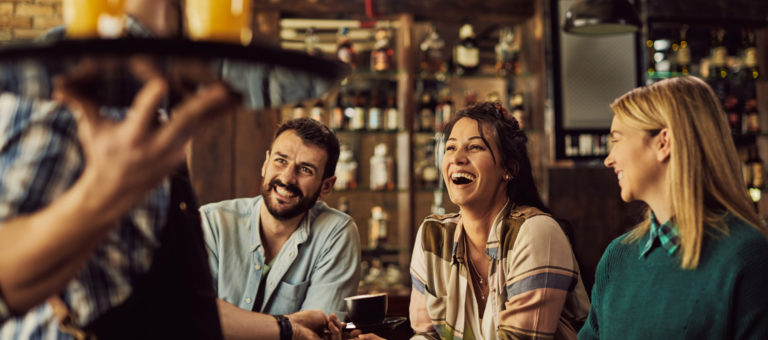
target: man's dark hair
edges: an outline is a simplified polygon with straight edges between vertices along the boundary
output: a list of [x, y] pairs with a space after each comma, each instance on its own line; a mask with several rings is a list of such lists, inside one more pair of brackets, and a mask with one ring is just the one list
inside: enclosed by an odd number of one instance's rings
[[[500, 162], [502, 166], [514, 178], [507, 183], [506, 193], [510, 200], [516, 203], [535, 207], [545, 212], [550, 212], [544, 204], [536, 188], [532, 173], [532, 167], [526, 150], [527, 136], [520, 128], [517, 120], [513, 117], [497, 102], [482, 102], [470, 106], [458, 112], [445, 126], [443, 131], [447, 139], [450, 134], [456, 122], [464, 117], [476, 120], [481, 138], [491, 152], [494, 162]], [[500, 155], [494, 155], [482, 128], [484, 123], [497, 138], [497, 145]]]
[[309, 118], [297, 118], [282, 123], [278, 128], [273, 139], [273, 143], [281, 133], [290, 130], [294, 131], [301, 138], [304, 143], [315, 145], [325, 150], [327, 154], [327, 158], [322, 178], [325, 179], [334, 175], [337, 162], [339, 157], [340, 149], [338, 138], [332, 130], [322, 123], [316, 120]]

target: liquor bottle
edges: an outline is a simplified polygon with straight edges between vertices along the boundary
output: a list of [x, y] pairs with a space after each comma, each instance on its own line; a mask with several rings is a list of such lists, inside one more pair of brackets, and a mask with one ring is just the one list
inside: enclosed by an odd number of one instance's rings
[[340, 198], [339, 196], [339, 201], [338, 210], [348, 215], [349, 215], [350, 211], [349, 206], [349, 199], [345, 196], [341, 196]]
[[420, 177], [419, 179], [421, 188], [427, 188], [431, 189], [437, 187], [438, 182], [439, 178], [439, 171], [436, 164], [435, 159], [435, 151], [434, 153], [435, 144], [432, 140], [424, 145], [424, 158], [422, 161], [423, 166], [420, 172]]
[[[723, 42], [723, 38], [725, 31], [721, 28], [711, 29], [712, 37], [712, 42], [710, 50], [709, 73], [707, 80], [727, 113], [727, 107], [734, 107], [739, 103], [734, 103], [732, 98], [726, 103], [729, 92], [729, 84], [727, 80], [728, 70], [725, 64], [725, 60], [727, 55], [727, 50]], [[729, 123], [731, 124], [732, 130], [736, 130], [735, 121], [732, 122], [729, 115]]]
[[520, 73], [519, 58], [519, 52], [520, 46], [513, 29], [510, 27], [505, 27], [499, 30], [499, 42], [495, 47], [496, 59], [496, 63], [495, 67], [496, 71], [502, 75], [516, 75]]
[[440, 92], [440, 96], [439, 103], [436, 109], [435, 116], [435, 125], [436, 131], [442, 131], [446, 123], [450, 120], [453, 113], [454, 108], [454, 104], [452, 98], [451, 91], [449, 87], [444, 87]]
[[656, 62], [654, 58], [655, 53], [656, 51], [654, 47], [654, 42], [651, 38], [646, 41], [646, 47], [648, 62], [648, 66], [647, 71], [649, 78], [654, 76], [656, 73]]
[[509, 104], [511, 114], [517, 121], [519, 125], [520, 129], [525, 129], [525, 121], [524, 96], [520, 93], [515, 93], [510, 97]]
[[357, 92], [354, 98], [354, 105], [352, 109], [352, 114], [349, 125], [350, 130], [357, 131], [364, 130], [366, 122], [366, 104], [365, 95], [361, 92]]
[[464, 94], [465, 106], [468, 106], [476, 104], [478, 99], [478, 95], [476, 91], [472, 89], [467, 89]]
[[417, 112], [418, 112], [416, 126], [418, 126], [418, 131], [426, 132], [434, 130], [435, 115], [436, 103], [432, 94], [430, 90], [424, 89], [421, 94]]
[[727, 49], [723, 42], [723, 38], [725, 34], [725, 30], [721, 28], [712, 29], [712, 39], [713, 37], [710, 53], [710, 77], [724, 79], [728, 76], [728, 69], [726, 63], [727, 53]]
[[336, 169], [334, 174], [337, 178], [333, 188], [336, 190], [348, 190], [356, 188], [357, 184], [356, 177], [356, 173], [358, 165], [354, 158], [354, 155], [349, 145], [343, 144], [340, 147], [340, 151]]
[[422, 41], [419, 47], [420, 49], [421, 60], [420, 64], [422, 72], [431, 73], [445, 73], [447, 69], [444, 51], [445, 43], [443, 39], [439, 35], [434, 25], [430, 24], [426, 38]]
[[321, 99], [317, 99], [314, 104], [310, 111], [310, 117], [315, 120], [321, 122], [325, 123], [325, 107], [323, 102]]
[[351, 68], [355, 68], [355, 54], [353, 46], [349, 37], [349, 29], [346, 27], [344, 27], [339, 30], [339, 33], [337, 43], [337, 51], [336, 53], [338, 60], [351, 66]]
[[750, 29], [746, 29], [742, 31], [743, 39], [742, 45], [743, 63], [743, 72], [742, 81], [743, 85], [744, 113], [743, 117], [745, 128], [745, 132], [751, 134], [756, 134], [760, 132], [760, 127], [759, 112], [757, 106], [757, 80], [759, 77], [759, 72], [757, 62], [757, 53], [755, 39], [755, 33]]
[[374, 153], [370, 160], [370, 186], [371, 190], [390, 190], [394, 188], [394, 182], [393, 178], [394, 164], [392, 159], [388, 154], [387, 145], [383, 143], [379, 143], [374, 148]]
[[292, 112], [292, 118], [295, 119], [300, 118], [304, 118], [308, 117], [307, 113], [304, 107], [301, 103], [298, 103], [293, 107]]
[[306, 35], [304, 40], [306, 53], [312, 56], [322, 57], [322, 51], [319, 47], [320, 40], [318, 36], [314, 27], [309, 27], [306, 32]]
[[370, 103], [370, 107], [368, 111], [367, 130], [374, 131], [382, 130], [384, 110], [381, 105], [379, 93], [374, 93], [371, 99]]
[[742, 31], [743, 37], [743, 60], [744, 68], [747, 74], [747, 79], [757, 80], [759, 76], [758, 62], [757, 55], [756, 36], [754, 30], [747, 28]]
[[760, 201], [761, 192], [764, 186], [764, 166], [755, 145], [749, 147], [749, 156], [746, 163], [749, 174], [748, 190], [753, 201], [756, 202]]
[[345, 103], [346, 95], [341, 92], [340, 91], [336, 97], [335, 107], [333, 107], [332, 114], [330, 121], [330, 127], [335, 130], [340, 131], [344, 130], [348, 128], [347, 124], [348, 120], [344, 112], [345, 108]]
[[372, 248], [380, 248], [386, 246], [388, 233], [387, 224], [388, 216], [381, 206], [374, 206], [371, 210], [371, 216], [369, 220], [369, 239], [368, 246]]
[[687, 37], [688, 25], [683, 25], [680, 31], [680, 39], [678, 49], [676, 53], [677, 69], [676, 71], [682, 75], [688, 75], [690, 72], [690, 68], [691, 58], [690, 49], [688, 45]]
[[385, 71], [389, 71], [392, 67], [392, 58], [394, 53], [392, 48], [390, 45], [390, 35], [388, 30], [382, 27], [377, 29], [375, 35], [375, 41], [373, 50], [371, 52], [371, 70], [380, 72]]
[[397, 131], [399, 128], [399, 112], [396, 105], [396, 98], [394, 92], [390, 92], [387, 99], [387, 107], [385, 113], [385, 124], [386, 130], [391, 131]]
[[456, 74], [463, 75], [476, 71], [479, 65], [479, 50], [472, 25], [470, 23], [466, 23], [461, 26], [459, 33], [459, 42], [456, 46], [454, 53], [454, 58], [456, 65]]

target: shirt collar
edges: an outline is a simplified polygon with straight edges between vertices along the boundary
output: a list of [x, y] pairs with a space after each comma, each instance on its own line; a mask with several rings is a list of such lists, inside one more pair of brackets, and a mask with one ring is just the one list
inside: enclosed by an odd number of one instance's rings
[[[513, 202], [508, 199], [500, 212], [496, 216], [492, 225], [486, 245], [485, 253], [495, 260], [499, 260], [499, 240], [498, 231], [505, 218], [516, 206]], [[461, 215], [459, 213], [459, 218], [454, 235], [454, 239], [452, 253], [454, 261], [462, 262], [466, 253], [465, 244], [462, 240], [465, 236]]]
[[651, 218], [650, 233], [648, 240], [641, 251], [640, 257], [646, 257], [655, 246], [656, 244], [660, 244], [667, 252], [671, 256], [675, 254], [679, 247], [680, 238], [679, 237], [679, 231], [672, 217], [671, 219], [660, 225], [653, 212], [651, 212], [650, 217]]

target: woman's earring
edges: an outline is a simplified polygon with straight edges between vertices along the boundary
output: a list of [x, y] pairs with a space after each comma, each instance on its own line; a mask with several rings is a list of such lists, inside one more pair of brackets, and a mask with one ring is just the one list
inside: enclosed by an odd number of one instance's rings
[[512, 178], [513, 177], [509, 174], [505, 174], [503, 178], [506, 181], [510, 181]]

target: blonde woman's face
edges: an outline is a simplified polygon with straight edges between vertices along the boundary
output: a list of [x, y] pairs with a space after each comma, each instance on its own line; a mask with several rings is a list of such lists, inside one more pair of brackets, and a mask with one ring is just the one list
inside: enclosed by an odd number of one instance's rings
[[487, 145], [482, 141], [477, 121], [469, 118], [461, 118], [454, 126], [446, 142], [446, 148], [442, 163], [443, 176], [451, 201], [461, 207], [483, 207], [492, 208], [494, 200], [503, 199], [507, 184], [502, 180], [505, 172], [500, 163], [500, 152], [497, 147], [497, 141], [495, 136], [489, 129], [484, 126], [483, 136], [489, 144]]
[[621, 189], [620, 194], [623, 201], [628, 202], [639, 200], [647, 202], [654, 195], [663, 191], [663, 167], [657, 159], [656, 152], [653, 147], [656, 137], [651, 137], [648, 131], [631, 127], [614, 117], [611, 127], [611, 136], [613, 143], [613, 147], [603, 163], [608, 167], [613, 168], [616, 175]]

